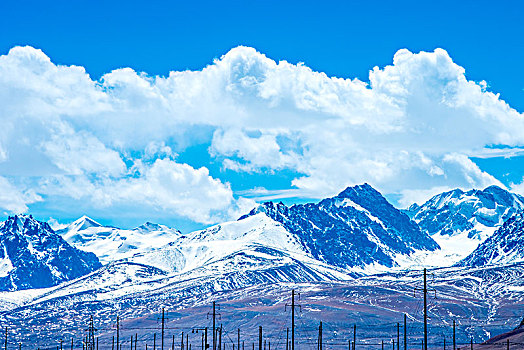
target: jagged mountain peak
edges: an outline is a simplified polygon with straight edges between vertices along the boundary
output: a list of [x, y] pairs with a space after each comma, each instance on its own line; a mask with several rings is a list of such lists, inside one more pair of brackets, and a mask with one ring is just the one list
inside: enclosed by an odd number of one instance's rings
[[12, 290], [52, 286], [61, 282], [81, 276], [92, 271], [101, 266], [100, 262], [94, 254], [84, 252], [71, 246], [50, 227], [48, 223], [39, 221], [29, 215], [16, 215], [9, 217], [0, 227], [0, 290]]
[[[492, 185], [482, 190], [474, 189], [467, 191], [456, 189], [436, 195], [420, 206], [413, 206], [408, 209], [413, 219], [430, 235], [438, 234], [451, 236], [460, 233], [467, 232], [469, 236], [482, 240], [487, 237], [480, 235], [486, 227], [491, 228], [500, 226], [503, 222], [517, 211], [524, 208], [524, 198], [499, 187]], [[489, 229], [489, 235], [494, 231]]]
[[459, 204], [465, 201], [479, 200], [483, 201], [488, 205], [496, 200], [497, 201], [508, 205], [512, 203], [516, 200], [522, 202], [523, 198], [508, 191], [496, 185], [492, 185], [483, 189], [473, 189], [466, 191], [458, 188], [438, 194], [429, 199], [426, 203], [422, 204], [420, 207], [431, 205], [440, 207], [446, 205], [450, 202], [453, 202]]
[[356, 195], [361, 195], [365, 193], [368, 194], [382, 197], [382, 195], [375, 189], [370, 185], [367, 183], [365, 183], [361, 185], [349, 186], [337, 195], [336, 197], [341, 198], [350, 198]]
[[364, 184], [347, 188], [335, 197], [324, 199], [317, 203], [297, 204], [290, 206], [280, 203], [267, 202], [260, 205], [244, 216], [241, 219], [260, 213], [264, 213], [274, 220], [280, 223], [300, 241], [308, 253], [320, 260], [338, 267], [346, 268], [359, 267], [375, 264], [391, 267], [397, 264], [395, 260], [397, 255], [408, 256], [419, 250], [432, 251], [439, 248], [438, 244], [426, 234], [421, 232], [417, 225], [406, 215], [394, 207], [376, 190], [368, 184]]
[[36, 219], [31, 215], [19, 214], [13, 216], [9, 216], [0, 226], [0, 231], [2, 235], [11, 234], [16, 234], [28, 236], [38, 236], [45, 235], [54, 234], [53, 230], [47, 222], [43, 222]]
[[439, 244], [447, 249], [449, 254], [454, 256], [455, 261], [462, 259], [473, 251], [479, 244], [489, 237], [510, 217], [517, 212], [524, 209], [524, 198], [498, 186], [493, 185], [483, 189], [473, 189], [465, 191], [458, 189], [444, 192], [436, 195], [420, 206], [412, 206], [405, 211], [420, 227], [424, 231], [435, 239]]
[[458, 263], [459, 266], [466, 266], [477, 267], [487, 265], [502, 264], [519, 262], [524, 260], [524, 211], [519, 211], [506, 220], [502, 226], [496, 230], [494, 234], [481, 243], [471, 254]]

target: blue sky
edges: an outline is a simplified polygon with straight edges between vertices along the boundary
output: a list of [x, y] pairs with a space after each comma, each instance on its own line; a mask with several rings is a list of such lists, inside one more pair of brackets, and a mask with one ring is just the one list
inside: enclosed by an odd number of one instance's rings
[[[26, 210], [44, 219], [54, 218], [64, 223], [85, 213], [111, 225], [133, 226], [150, 219], [188, 230], [232, 217], [253, 204], [252, 200], [280, 198], [288, 203], [335, 194], [344, 186], [368, 181], [401, 206], [451, 187], [472, 188], [496, 183], [521, 192], [524, 158], [519, 156], [524, 136], [519, 120], [524, 110], [524, 46], [521, 2], [453, 1], [286, 2], [274, 1], [203, 2], [131, 1], [17, 2], [9, 1], [0, 3], [0, 54], [7, 56], [3, 75], [21, 69], [18, 74], [2, 81], [5, 98], [0, 115], [11, 128], [1, 135], [4, 155], [0, 164], [0, 187], [6, 195], [0, 201], [4, 214]], [[210, 64], [218, 72], [174, 83], [153, 81], [155, 76], [168, 77], [171, 71], [200, 71]], [[370, 83], [370, 70], [377, 66], [375, 97], [368, 97], [366, 90], [330, 79], [336, 77]], [[173, 174], [180, 175], [170, 188], [157, 188], [151, 184]], [[140, 76], [125, 70], [111, 71], [127, 67], [144, 74], [152, 92], [145, 94]], [[83, 66], [89, 78], [70, 70], [53, 71], [58, 66]], [[14, 46], [27, 46], [42, 50], [42, 56], [32, 51], [8, 53]], [[202, 90], [179, 101], [174, 97], [197, 86]], [[231, 74], [229, 84], [213, 86], [225, 72]], [[188, 185], [192, 190], [180, 195], [197, 199], [172, 201]], [[269, 75], [279, 78], [256, 86], [256, 93], [250, 89]], [[286, 86], [292, 86], [295, 95], [285, 99]], [[292, 67], [273, 67], [284, 59]], [[198, 213], [185, 209], [192, 206], [203, 206]], [[406, 48], [415, 56], [395, 54]], [[315, 128], [327, 134], [315, 139]], [[241, 45], [257, 50], [231, 50]], [[392, 81], [402, 81], [407, 94]], [[433, 105], [435, 90], [442, 100]], [[419, 135], [431, 133], [430, 142]], [[501, 101], [505, 101], [513, 110], [508, 112]], [[344, 142], [356, 151], [347, 153]], [[481, 90], [470, 90], [469, 81]], [[416, 83], [414, 77], [428, 75]], [[30, 140], [19, 143], [23, 134]], [[179, 107], [188, 100], [192, 106]], [[331, 137], [341, 142], [325, 142]], [[423, 50], [430, 56], [416, 55]]]
[[524, 58], [523, 26], [521, 16], [524, 5], [519, 1], [475, 1], [323, 1], [321, 5], [315, 1], [194, 1], [100, 1], [56, 1], [50, 2], [28, 1], [5, 1], [0, 4], [2, 16], [0, 50], [5, 53], [14, 45], [30, 45], [42, 49], [57, 63], [82, 65], [95, 78], [116, 68], [129, 67], [155, 75], [166, 75], [170, 70], [200, 69], [235, 46], [242, 45], [251, 46], [275, 60], [284, 59], [294, 63], [303, 62], [315, 70], [331, 75], [367, 80], [368, 72], [374, 65], [382, 66], [391, 63], [392, 56], [400, 48], [407, 48], [412, 51], [431, 50], [440, 47], [446, 49], [457, 63], [466, 67], [469, 79], [484, 80], [508, 102], [520, 111], [524, 107], [523, 92], [524, 70], [517, 68]]

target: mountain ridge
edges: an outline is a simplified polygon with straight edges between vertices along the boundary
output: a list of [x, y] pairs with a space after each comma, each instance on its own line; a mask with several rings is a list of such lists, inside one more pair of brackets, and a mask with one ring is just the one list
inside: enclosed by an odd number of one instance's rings
[[450, 265], [464, 258], [473, 251], [484, 241], [489, 237], [510, 217], [515, 213], [524, 209], [524, 197], [493, 185], [482, 190], [474, 189], [466, 191], [455, 189], [437, 194], [421, 205], [414, 204], [404, 211], [418, 224], [420, 228], [437, 241], [444, 249], [450, 260]]
[[59, 235], [55, 233], [47, 223], [38, 221], [30, 215], [16, 215], [10, 217], [0, 225], [0, 290], [13, 290], [48, 287], [79, 277], [97, 269], [102, 266], [95, 254], [86, 252], [71, 246]]
[[481, 243], [472, 253], [458, 263], [457, 266], [478, 267], [492, 265], [499, 265], [524, 261], [524, 210], [516, 213], [504, 222], [502, 226], [496, 230], [494, 234]]
[[243, 216], [239, 220], [262, 212], [274, 220], [282, 224], [290, 232], [299, 237], [301, 243], [307, 252], [312, 254], [315, 258], [337, 267], [347, 268], [360, 267], [376, 264], [392, 267], [397, 265], [394, 258], [396, 254], [409, 255], [418, 250], [426, 250], [433, 251], [439, 249], [438, 244], [426, 234], [420, 231], [417, 225], [406, 215], [395, 208], [377, 191], [367, 184], [349, 187], [336, 196], [324, 199], [317, 203], [297, 204], [288, 207], [282, 203], [264, 202], [249, 213]]
[[67, 242], [76, 247], [96, 254], [103, 263], [108, 263], [112, 261], [131, 257], [132, 255], [159, 248], [178, 238], [181, 234], [180, 230], [173, 229], [163, 225], [147, 222], [133, 229], [123, 229], [112, 226], [105, 226], [86, 216], [83, 216], [67, 226], [57, 231]]

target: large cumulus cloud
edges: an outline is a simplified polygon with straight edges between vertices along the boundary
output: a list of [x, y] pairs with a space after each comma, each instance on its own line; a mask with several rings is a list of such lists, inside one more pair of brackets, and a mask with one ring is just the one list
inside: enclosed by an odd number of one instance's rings
[[[252, 48], [238, 46], [200, 71], [173, 71], [167, 77], [151, 76], [125, 67], [108, 73], [99, 80], [92, 80], [83, 67], [56, 65], [42, 51], [29, 47], [16, 47], [0, 59], [0, 185], [8, 195], [0, 196], [0, 207], [8, 211], [26, 210], [29, 204], [51, 198], [57, 194], [111, 208], [130, 201], [206, 223], [232, 217], [254, 203], [234, 194], [235, 185], [204, 167], [181, 163], [176, 159], [189, 146], [206, 143], [211, 160], [222, 162], [223, 169], [250, 174], [261, 172], [277, 175], [287, 169], [297, 174], [289, 186], [295, 190], [267, 194], [279, 196], [289, 192], [294, 196], [320, 197], [335, 193], [347, 185], [368, 181], [386, 193], [398, 193], [402, 204], [421, 199], [437, 191], [453, 187], [480, 187], [501, 183], [490, 174], [483, 171], [471, 160], [472, 156], [504, 155], [524, 144], [524, 116], [487, 89], [485, 83], [467, 80], [464, 68], [454, 63], [446, 51], [412, 53], [405, 49], [397, 51], [390, 66], [370, 70], [369, 82], [332, 77], [313, 71], [305, 65], [272, 60]], [[252, 194], [260, 195], [264, 191], [257, 187]]]

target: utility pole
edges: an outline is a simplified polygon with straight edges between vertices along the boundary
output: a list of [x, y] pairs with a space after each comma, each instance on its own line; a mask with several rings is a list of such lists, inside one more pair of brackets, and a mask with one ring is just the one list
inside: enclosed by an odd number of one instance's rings
[[353, 328], [353, 350], [355, 350], [356, 346], [356, 323]]
[[116, 350], [120, 350], [119, 341], [119, 332], [120, 328], [119, 321], [119, 316], [117, 316], [117, 326], [116, 343]]
[[[292, 331], [291, 338], [291, 350], [294, 350], [295, 341], [295, 308], [298, 307], [301, 309], [301, 305], [295, 305], [295, 291], [293, 288], [292, 293], [291, 313], [291, 327]], [[286, 304], [286, 309], [288, 305], [290, 304]], [[300, 294], [297, 295], [300, 297]]]
[[323, 331], [322, 327], [322, 323], [321, 321], [319, 326], [318, 343], [318, 350], [322, 350], [322, 331]]
[[213, 350], [216, 350], [216, 331], [215, 327], [216, 317], [216, 303], [217, 302], [213, 301], [213, 318], [212, 322], [213, 332]]
[[400, 325], [401, 324], [397, 323], [397, 350], [400, 350]]
[[[88, 330], [88, 335], [86, 341], [86, 349], [89, 350], [95, 350], [95, 331], [98, 329], [95, 329], [94, 324], [93, 316], [90, 317], [90, 318]], [[60, 349], [62, 350], [62, 342], [60, 345]]]
[[453, 350], [456, 350], [456, 337], [455, 324], [455, 320], [453, 320]]
[[424, 349], [427, 350], [427, 341], [428, 337], [427, 324], [427, 275], [426, 268], [424, 268], [424, 295]]
[[287, 328], [286, 337], [286, 350], [289, 350], [289, 328]]
[[[221, 314], [216, 312], [216, 308], [220, 309], [220, 306], [215, 303], [217, 302], [213, 301], [212, 311], [211, 316], [212, 314], [212, 337], [213, 349], [211, 350], [217, 350], [216, 323], [216, 316], [222, 317], [221, 316]], [[208, 312], [208, 318], [210, 314]], [[206, 340], [206, 344], [207, 346], [207, 342]]]
[[259, 326], [259, 350], [262, 350], [262, 326]]
[[238, 328], [237, 331], [237, 350], [240, 350], [240, 328]]
[[404, 314], [404, 350], [407, 350], [407, 316], [408, 315]]
[[164, 308], [162, 308], [162, 317], [161, 334], [161, 350], [164, 350], [164, 329], [165, 319], [164, 312]]
[[[423, 287], [422, 289], [418, 288], [415, 288], [415, 290], [422, 290], [424, 298], [423, 297], [424, 304], [424, 333], [423, 346], [423, 350], [427, 350], [428, 349], [427, 344], [428, 335], [427, 318], [427, 294], [428, 290], [427, 285], [427, 270], [428, 269], [424, 268], [423, 277]], [[436, 290], [434, 289], [429, 289], [429, 291], [431, 291], [435, 292], [435, 298], [436, 296]]]

